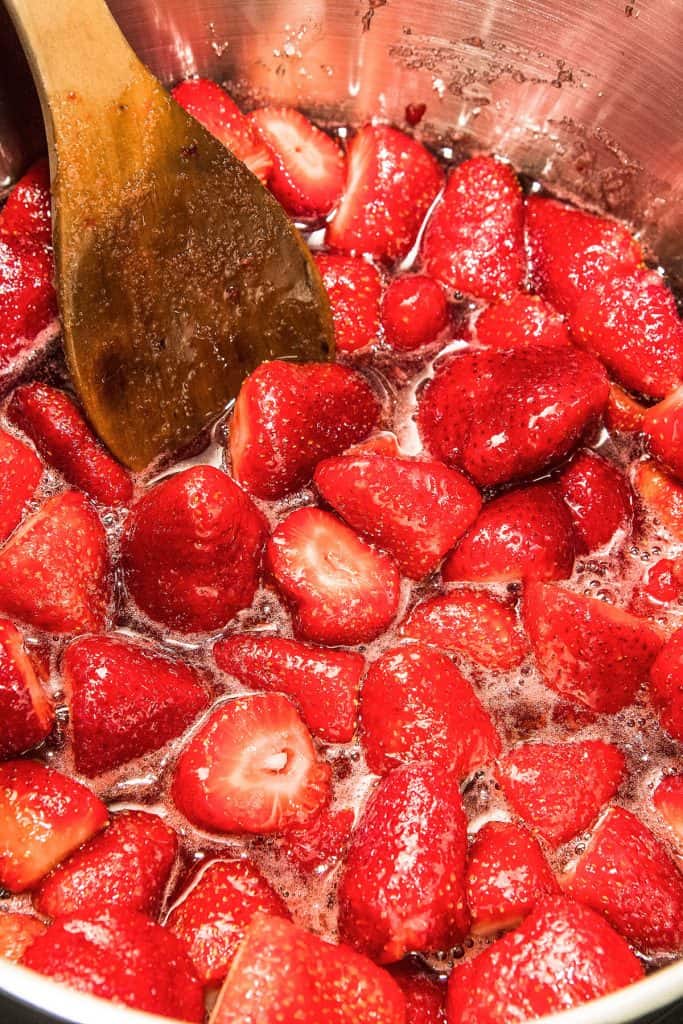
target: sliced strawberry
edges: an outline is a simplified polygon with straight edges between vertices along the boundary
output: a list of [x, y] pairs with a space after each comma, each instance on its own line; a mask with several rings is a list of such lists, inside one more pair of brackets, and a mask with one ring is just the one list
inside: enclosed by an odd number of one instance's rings
[[267, 182], [273, 169], [273, 160], [271, 152], [248, 117], [243, 114], [225, 90], [211, 80], [199, 78], [180, 82], [172, 91], [173, 98], [189, 113], [217, 138], [263, 182]]
[[522, 744], [503, 757], [497, 771], [497, 777], [510, 804], [521, 818], [539, 832], [554, 846], [561, 845], [593, 824], [605, 803], [615, 794], [625, 775], [626, 764], [624, 756], [617, 747], [599, 740], [588, 740], [583, 742]]
[[4, 958], [15, 962], [19, 962], [27, 949], [35, 939], [46, 931], [47, 926], [35, 916], [23, 913], [0, 912], [0, 959]]
[[648, 599], [659, 604], [667, 604], [677, 600], [683, 591], [683, 560], [661, 559], [648, 569], [644, 590]]
[[53, 633], [68, 633], [102, 629], [106, 619], [111, 593], [110, 569], [106, 535], [96, 512], [84, 496], [75, 492], [67, 492], [55, 496], [46, 501], [37, 512], [24, 522], [0, 551], [0, 611], [29, 625]]
[[613, 433], [636, 433], [642, 430], [645, 407], [638, 402], [616, 384], [611, 382], [609, 399], [605, 414], [605, 424], [608, 430]]
[[404, 994], [406, 1005], [405, 1024], [446, 1024], [446, 1011], [445, 1007], [446, 985], [438, 975], [408, 960], [389, 965], [387, 969]]
[[650, 460], [637, 463], [632, 479], [633, 484], [648, 512], [677, 540], [683, 540], [683, 485]]
[[105, 825], [108, 817], [106, 807], [88, 788], [61, 773], [29, 759], [0, 763], [0, 884], [12, 892], [20, 892], [33, 887], [57, 864]]
[[448, 581], [466, 580], [484, 582], [566, 578], [571, 574], [574, 562], [574, 533], [571, 517], [556, 488], [545, 483], [508, 492], [488, 503], [443, 566], [443, 580]]
[[399, 599], [399, 574], [392, 559], [375, 550], [359, 538], [356, 533], [331, 514], [316, 508], [308, 507], [293, 511], [279, 524], [267, 544], [267, 565], [280, 591], [292, 610], [295, 633], [304, 639], [327, 645], [351, 645], [367, 642], [380, 635], [396, 615]]
[[666, 776], [659, 784], [654, 792], [653, 803], [674, 833], [679, 843], [683, 843], [683, 775]]
[[348, 456], [354, 455], [377, 454], [397, 457], [401, 455], [401, 447], [395, 434], [391, 431], [379, 431], [366, 440], [353, 445], [346, 450], [344, 454]]
[[475, 326], [476, 337], [479, 344], [487, 348], [504, 349], [524, 348], [529, 346], [540, 345], [551, 347], [571, 345], [571, 340], [563, 317], [539, 296], [519, 292], [511, 299], [496, 303], [484, 309], [477, 318]]
[[29, 240], [39, 245], [48, 246], [52, 244], [51, 203], [49, 166], [47, 158], [41, 158], [33, 164], [17, 183], [10, 194], [3, 208], [0, 223], [0, 232], [5, 235], [13, 236], [23, 241]]
[[53, 703], [41, 686], [32, 663], [24, 648], [22, 635], [10, 621], [0, 619], [0, 719], [2, 726], [0, 733], [0, 758], [11, 757], [29, 750], [41, 743], [50, 733], [55, 717]]
[[661, 402], [646, 410], [643, 417], [642, 428], [647, 437], [649, 450], [654, 457], [665, 465], [679, 480], [683, 480], [683, 387], [679, 387]]
[[346, 175], [346, 163], [344, 154], [337, 142], [313, 124], [298, 110], [287, 107], [265, 107], [254, 111], [248, 118], [265, 144], [271, 156], [273, 165], [269, 177], [269, 187], [284, 209], [293, 216], [318, 217], [328, 214], [337, 203], [344, 187]]
[[140, 913], [121, 907], [111, 907], [88, 915], [73, 915], [57, 919], [28, 949], [22, 960], [23, 964], [72, 988], [137, 1009], [184, 1021], [199, 1022], [204, 1020], [204, 1004], [202, 987], [180, 941], [172, 934]]
[[481, 486], [493, 486], [535, 475], [565, 457], [602, 413], [608, 399], [608, 382], [603, 369], [595, 358], [570, 347], [530, 347], [522, 349], [502, 351], [488, 350], [467, 351], [449, 358], [438, 370], [423, 392], [419, 402], [418, 423], [423, 441], [433, 455], [453, 466], [463, 469]]
[[43, 473], [42, 465], [34, 450], [12, 435], [0, 429], [0, 545], [4, 542], [18, 525], [37, 489]]
[[600, 912], [619, 932], [641, 952], [678, 951], [683, 947], [683, 876], [670, 858], [665, 848], [639, 819], [623, 808], [611, 807], [601, 821], [584, 852], [580, 855], [563, 880], [564, 889], [582, 903]]
[[414, 761], [433, 761], [457, 778], [466, 777], [473, 769], [497, 758], [501, 748], [500, 740], [494, 726], [471, 686], [449, 659], [438, 651], [417, 642], [389, 650], [371, 665], [363, 687], [360, 713], [363, 745], [369, 769], [376, 774], [385, 774], [399, 764]]
[[395, 559], [401, 571], [412, 578], [419, 578], [436, 569], [446, 553], [474, 521], [481, 506], [481, 498], [475, 487], [460, 473], [434, 461], [424, 461], [373, 454], [366, 454], [329, 459], [319, 464], [314, 475], [314, 483], [321, 496], [356, 530], [378, 544]]
[[393, 349], [400, 351], [412, 351], [433, 343], [448, 325], [449, 317], [447, 301], [442, 287], [429, 276], [413, 274], [394, 278], [389, 285], [382, 304], [382, 322], [387, 344]]
[[177, 834], [156, 815], [136, 810], [114, 814], [105, 830], [92, 838], [53, 870], [42, 882], [34, 895], [34, 905], [40, 914], [50, 918], [116, 905], [139, 911], [153, 917], [159, 913], [166, 886], [178, 852]]
[[4, 232], [0, 224], [0, 375], [15, 369], [21, 358], [31, 355], [58, 333], [56, 296], [52, 282], [54, 263], [51, 248]]
[[448, 1024], [509, 1024], [533, 1019], [575, 1007], [624, 987], [644, 977], [644, 969], [627, 944], [597, 913], [559, 896], [550, 896], [541, 901], [518, 929], [498, 940], [472, 960], [454, 969], [449, 980], [447, 1000]]
[[327, 229], [326, 240], [331, 247], [346, 252], [367, 253], [392, 262], [405, 256], [414, 244], [421, 224], [442, 185], [442, 172], [436, 160], [419, 142], [402, 132], [386, 125], [365, 125], [349, 142], [347, 157], [348, 166], [346, 184], [339, 206]]
[[331, 743], [350, 742], [355, 732], [357, 707], [360, 682], [365, 666], [364, 658], [356, 653], [313, 647], [288, 638], [245, 634], [228, 636], [219, 640], [214, 647], [214, 656], [219, 668], [235, 677], [248, 688], [281, 691], [291, 697], [312, 733], [324, 741]]
[[345, 808], [339, 811], [333, 811], [325, 806], [305, 828], [290, 830], [276, 840], [277, 847], [292, 864], [303, 874], [319, 874], [330, 869], [345, 858], [355, 818], [354, 811], [350, 808]]
[[469, 919], [465, 896], [466, 822], [457, 785], [440, 767], [425, 761], [397, 767], [383, 778], [372, 795], [354, 833], [339, 885], [339, 929], [342, 940], [382, 963], [398, 961], [411, 951], [427, 952], [449, 949], [462, 940], [468, 931]]
[[225, 976], [249, 925], [257, 912], [290, 919], [287, 907], [255, 865], [248, 859], [219, 860], [202, 864], [189, 880], [164, 921], [165, 926], [182, 941], [193, 963], [198, 976], [203, 983], [221, 981]]
[[177, 763], [172, 792], [175, 803], [191, 822], [209, 830], [240, 833], [271, 833], [302, 825], [312, 818], [329, 797], [330, 766], [317, 756], [308, 731], [290, 701], [279, 694], [257, 694], [229, 700], [214, 712], [184, 748]]
[[559, 477], [558, 486], [572, 516], [578, 554], [592, 552], [610, 542], [618, 531], [627, 532], [630, 528], [633, 516], [633, 501], [631, 489], [622, 472], [609, 462], [591, 451], [583, 451], [577, 455]]
[[122, 561], [127, 588], [140, 609], [153, 620], [181, 632], [209, 631], [221, 628], [240, 610], [250, 604], [257, 588], [266, 529], [264, 519], [251, 500], [226, 474], [211, 466], [198, 465], [167, 477], [144, 493], [128, 517], [122, 544]]
[[651, 698], [657, 710], [661, 726], [669, 735], [678, 740], [683, 740], [683, 629], [678, 629], [668, 640], [659, 653], [650, 670], [650, 678], [649, 689]]
[[649, 623], [603, 601], [565, 590], [553, 583], [532, 583], [527, 586], [524, 602], [524, 620], [536, 661], [546, 684], [572, 702], [577, 702], [597, 712], [613, 713], [632, 702], [640, 686], [645, 680], [663, 642], [663, 635]]
[[481, 589], [459, 588], [417, 605], [400, 629], [403, 636], [430, 644], [494, 670], [508, 670], [520, 664], [527, 655], [528, 645], [518, 626], [514, 609]]
[[375, 266], [359, 257], [330, 254], [317, 254], [315, 259], [329, 298], [334, 324], [336, 349], [340, 352], [355, 352], [377, 343], [380, 332], [380, 303], [382, 292], [382, 280]]
[[489, 156], [478, 156], [463, 162], [450, 173], [444, 194], [428, 222], [421, 248], [422, 263], [428, 272], [447, 286], [482, 299], [508, 298], [523, 284], [526, 261], [524, 246], [524, 204], [519, 182], [511, 168]]
[[341, 453], [350, 445], [364, 439], [376, 424], [379, 414], [379, 402], [366, 382], [358, 373], [341, 365], [312, 363], [299, 365], [280, 361], [262, 363], [243, 383], [234, 408], [230, 429], [229, 447], [233, 473], [237, 481], [258, 498], [274, 500], [299, 489], [309, 481], [317, 464], [321, 459]]

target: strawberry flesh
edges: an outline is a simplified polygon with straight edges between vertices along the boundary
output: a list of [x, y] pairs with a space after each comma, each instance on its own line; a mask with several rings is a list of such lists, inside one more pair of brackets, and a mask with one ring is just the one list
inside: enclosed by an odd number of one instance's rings
[[660, 782], [652, 797], [654, 805], [672, 830], [679, 844], [683, 844], [683, 775], [667, 776]]
[[647, 460], [637, 463], [632, 479], [633, 484], [645, 508], [658, 524], [664, 527], [676, 540], [683, 541], [683, 484], [675, 479], [652, 460]]
[[496, 303], [483, 310], [476, 320], [475, 329], [477, 342], [486, 348], [503, 349], [514, 349], [537, 345], [552, 347], [570, 345], [571, 341], [564, 319], [551, 306], [538, 296], [519, 292], [511, 299]]
[[305, 828], [290, 830], [276, 840], [277, 848], [297, 870], [305, 875], [319, 874], [330, 869], [345, 858], [355, 818], [354, 812], [350, 807], [335, 811], [325, 806]]
[[400, 352], [410, 352], [433, 343], [447, 326], [449, 321], [448, 304], [442, 287], [429, 276], [416, 274], [394, 278], [388, 286], [382, 305], [382, 323], [387, 344], [393, 349]]
[[344, 353], [351, 353], [376, 344], [380, 333], [380, 303], [382, 292], [382, 282], [378, 271], [374, 265], [359, 257], [334, 254], [317, 254], [315, 260], [329, 298], [334, 324], [336, 351]]
[[55, 717], [53, 704], [38, 680], [34, 666], [24, 647], [22, 634], [10, 621], [0, 619], [0, 720], [2, 724], [0, 735], [0, 758], [8, 758], [27, 751], [41, 743], [51, 732]]
[[573, 522], [577, 553], [583, 554], [595, 551], [612, 541], [618, 530], [627, 535], [633, 516], [633, 501], [631, 489], [623, 474], [611, 463], [591, 451], [583, 451], [578, 454], [560, 476], [558, 482], [559, 489], [570, 511]]
[[623, 433], [627, 434], [640, 432], [643, 428], [643, 422], [646, 408], [616, 384], [613, 381], [610, 385], [610, 394], [605, 416], [605, 425], [611, 433]]
[[445, 1007], [446, 985], [440, 977], [407, 959], [399, 963], [390, 965], [386, 969], [404, 993], [406, 1005], [406, 1013], [405, 1024], [446, 1024], [446, 1011]]
[[0, 959], [5, 959], [14, 962], [19, 962], [28, 948], [36, 938], [44, 933], [48, 926], [33, 915], [24, 913], [2, 912], [0, 916]]
[[3, 208], [0, 229], [3, 235], [13, 236], [23, 241], [28, 240], [40, 245], [49, 246], [52, 241], [51, 206], [49, 164], [47, 158], [41, 158], [33, 164], [12, 189]]
[[645, 411], [641, 428], [646, 435], [650, 453], [679, 479], [683, 481], [683, 387], [679, 387], [663, 400]]
[[650, 669], [649, 686], [650, 696], [659, 716], [660, 724], [665, 731], [676, 740], [683, 740], [683, 629], [679, 629], [667, 640]]
[[43, 471], [41, 463], [34, 450], [17, 438], [0, 428], [0, 545], [6, 540], [21, 521], [40, 483]]

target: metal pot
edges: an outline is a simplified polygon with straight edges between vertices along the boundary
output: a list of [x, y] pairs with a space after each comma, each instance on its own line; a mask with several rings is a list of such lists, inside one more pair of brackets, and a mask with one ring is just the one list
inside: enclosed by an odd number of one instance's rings
[[[683, 0], [352, 0], [121, 0], [108, 2], [137, 52], [166, 84], [196, 72], [229, 82], [236, 98], [249, 106], [269, 100], [300, 106], [322, 120], [359, 122], [376, 114], [401, 124], [408, 103], [427, 103], [420, 130], [425, 138], [460, 151], [493, 150], [509, 158], [518, 169], [546, 183], [553, 191], [630, 221], [679, 287], [683, 281]], [[67, 1021], [76, 1024], [139, 1024], [162, 1019], [120, 1008], [71, 991], [0, 960], [0, 1021], [9, 1024]], [[42, 144], [40, 118], [30, 80], [8, 22], [0, 8], [0, 188], [9, 185]], [[683, 962], [607, 998], [546, 1020], [564, 1024], [624, 1024], [629, 1021], [681, 1023], [683, 1014]]]

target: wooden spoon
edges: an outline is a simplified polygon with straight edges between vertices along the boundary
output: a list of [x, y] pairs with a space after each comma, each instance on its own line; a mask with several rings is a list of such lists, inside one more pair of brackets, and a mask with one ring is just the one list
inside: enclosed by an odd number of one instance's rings
[[327, 296], [307, 249], [278, 204], [239, 160], [177, 105], [131, 50], [102, 0], [5, 0], [32, 68], [44, 110], [53, 182], [53, 217], [58, 293], [67, 355], [74, 383], [91, 423], [112, 452], [128, 466], [140, 471], [159, 455], [185, 445], [234, 398], [245, 375], [266, 358], [329, 359], [333, 349], [333, 330]]

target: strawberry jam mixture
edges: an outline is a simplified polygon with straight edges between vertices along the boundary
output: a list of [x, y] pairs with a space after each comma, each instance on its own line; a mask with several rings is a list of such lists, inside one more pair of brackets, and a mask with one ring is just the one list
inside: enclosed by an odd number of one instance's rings
[[179, 1020], [217, 1024], [505, 1024], [532, 1020], [617, 990], [683, 953], [683, 325], [665, 279], [626, 227], [522, 186], [511, 166], [485, 154], [447, 165], [408, 131], [378, 123], [328, 134], [296, 110], [264, 108], [245, 116], [218, 85], [197, 79], [179, 84], [174, 95], [267, 185], [308, 238], [330, 299], [338, 351], [334, 364], [264, 363], [253, 372], [201, 451], [133, 477], [102, 448], [82, 415], [57, 348], [47, 165], [35, 165], [7, 198], [0, 227], [0, 954], [82, 991]]

